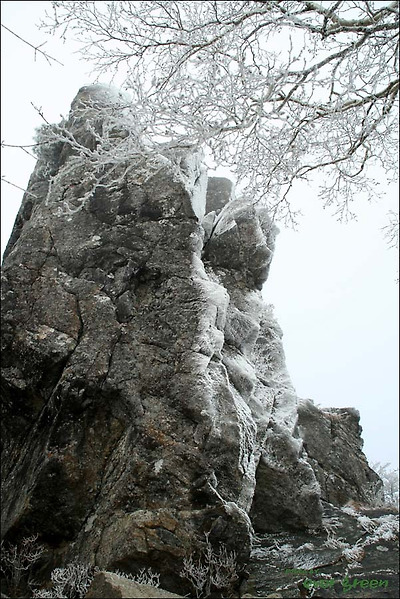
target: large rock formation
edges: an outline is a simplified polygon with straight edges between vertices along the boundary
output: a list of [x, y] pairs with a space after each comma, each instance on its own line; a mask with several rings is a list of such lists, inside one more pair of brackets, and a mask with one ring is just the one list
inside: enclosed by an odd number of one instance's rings
[[[52, 551], [54, 565], [74, 559], [110, 570], [117, 568], [132, 572], [149, 564], [162, 572], [162, 585], [171, 590], [181, 590], [178, 584], [181, 559], [209, 533], [212, 544], [224, 543], [245, 560], [251, 548], [252, 526], [261, 531], [319, 527], [321, 520], [321, 469], [330, 469], [328, 453], [314, 471], [318, 456], [308, 459], [298, 427], [298, 400], [286, 371], [280, 331], [270, 308], [263, 302], [260, 290], [268, 275], [276, 232], [265, 211], [230, 196], [230, 185], [209, 185], [206, 214], [207, 175], [196, 150], [164, 150], [143, 162], [143, 157], [100, 167], [93, 166], [106, 103], [114, 103], [100, 86], [80, 89], [65, 127], [74, 143], [57, 141], [44, 147], [32, 176], [6, 252], [3, 269], [3, 475], [2, 532], [11, 540], [36, 532]], [[126, 142], [130, 132], [114, 129], [108, 143]], [[302, 427], [308, 446], [313, 449], [309, 427], [303, 418]]]
[[339, 408], [319, 409], [309, 400], [301, 400], [298, 406], [298, 424], [300, 433], [311, 464], [321, 488], [321, 497], [332, 504], [339, 506], [344, 505], [350, 500], [368, 504], [372, 500], [381, 487], [381, 481], [374, 471], [369, 467], [365, 456], [362, 451], [363, 441], [361, 437], [362, 430], [359, 423], [360, 417], [359, 412], [353, 408]]

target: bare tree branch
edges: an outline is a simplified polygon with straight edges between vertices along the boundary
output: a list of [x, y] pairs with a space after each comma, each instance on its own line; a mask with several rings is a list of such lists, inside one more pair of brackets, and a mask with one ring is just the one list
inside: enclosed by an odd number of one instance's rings
[[37, 196], [34, 194], [33, 194], [25, 189], [9, 181], [2, 175], [1, 177], [1, 181], [6, 183], [22, 191], [27, 194], [32, 196], [36, 198]]
[[277, 217], [291, 218], [290, 191], [296, 178], [305, 179], [320, 168], [326, 173], [320, 195], [325, 205], [335, 205], [339, 214], [346, 214], [354, 193], [373, 194], [368, 165], [381, 164], [389, 175], [397, 168], [399, 2], [350, 1], [318, 2], [281, 0], [240, 2], [212, 0], [176, 2], [168, 0], [161, 2], [52, 2], [54, 12], [43, 25], [47, 31], [80, 40], [83, 58], [91, 62], [101, 77], [124, 73], [124, 86], [131, 94], [129, 113], [133, 129], [124, 140], [112, 140], [107, 119], [115, 125], [119, 117], [111, 110], [104, 112], [103, 133], [96, 133], [96, 151], [89, 152], [63, 127], [47, 128], [46, 144], [51, 142], [51, 136], [70, 145], [74, 153], [93, 164], [114, 164], [128, 155], [157, 152], [157, 148], [193, 145], [207, 147], [216, 163], [230, 167], [247, 186], [248, 201], [263, 201]]
[[1, 22], [1, 27], [2, 27], [21, 41], [29, 46], [34, 49], [35, 55], [35, 60], [36, 58], [36, 53], [39, 53], [44, 56], [50, 65], [52, 60], [62, 66], [65, 66], [61, 62], [47, 53], [40, 49], [44, 44], [42, 44], [39, 46], [35, 46], [23, 38], [3, 24]]

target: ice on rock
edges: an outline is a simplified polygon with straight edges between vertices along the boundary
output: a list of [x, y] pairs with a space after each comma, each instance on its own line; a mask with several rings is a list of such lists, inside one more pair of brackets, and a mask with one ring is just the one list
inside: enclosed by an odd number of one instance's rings
[[[182, 584], [175, 565], [206, 531], [212, 530], [214, 545], [221, 543], [237, 552], [239, 561], [248, 559], [253, 528], [258, 532], [318, 526], [321, 521], [321, 494], [333, 495], [329, 474], [344, 496], [348, 480], [339, 463], [353, 464], [342, 448], [338, 465], [319, 467], [333, 441], [324, 435], [333, 420], [342, 439], [351, 439], [360, 465], [358, 417], [353, 413], [317, 412], [309, 405], [300, 404], [286, 369], [281, 330], [261, 295], [273, 253], [276, 228], [264, 210], [236, 197], [231, 183], [222, 177], [208, 185], [200, 151], [195, 147], [147, 146], [144, 124], [126, 98], [111, 88], [99, 85], [82, 87], [73, 103], [68, 121], [50, 129], [66, 136], [56, 140], [50, 153], [40, 155], [7, 247], [2, 274], [4, 282], [4, 343], [5, 435], [3, 521], [11, 538], [22, 538], [26, 530], [39, 531], [52, 545], [62, 561], [95, 562], [107, 569], [118, 563], [152, 563], [156, 555], [166, 579]], [[38, 195], [32, 211], [31, 193]], [[376, 481], [365, 468], [365, 479]], [[382, 528], [383, 538], [391, 532]]]

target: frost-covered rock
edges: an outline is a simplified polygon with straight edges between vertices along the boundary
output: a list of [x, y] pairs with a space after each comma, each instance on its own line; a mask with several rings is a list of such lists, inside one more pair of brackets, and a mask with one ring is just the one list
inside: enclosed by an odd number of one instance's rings
[[369, 466], [365, 456], [362, 451], [363, 442], [361, 436], [360, 416], [357, 410], [350, 408], [339, 408], [319, 409], [309, 400], [302, 400], [299, 404], [299, 432], [303, 440], [310, 462], [319, 482], [323, 499], [335, 505], [343, 505], [350, 500], [367, 503], [373, 500], [382, 485], [380, 478]]
[[210, 542], [237, 551], [239, 562], [249, 556], [253, 530], [316, 527], [321, 521], [320, 488], [303, 447], [297, 424], [298, 400], [286, 370], [280, 330], [269, 307], [263, 302], [260, 290], [268, 275], [277, 230], [264, 211], [233, 197], [226, 184], [222, 195], [214, 182], [207, 187], [201, 152], [161, 147], [159, 152], [137, 155], [141, 140], [130, 153], [131, 119], [104, 122], [116, 107], [124, 114], [123, 99], [94, 86], [80, 90], [65, 126], [67, 139], [42, 150], [5, 254], [3, 273], [3, 474], [2, 531], [11, 538], [36, 532], [53, 553], [56, 566], [75, 560], [109, 570], [119, 569], [134, 572], [147, 565], [161, 572], [161, 586], [181, 592], [180, 563], [208, 533]]
[[323, 511], [322, 526], [317, 531], [300, 531], [267, 533], [258, 536], [258, 543], [253, 550], [247, 567], [248, 578], [241, 588], [241, 597], [268, 597], [279, 596], [283, 598], [304, 597], [319, 597], [330, 598], [347, 597], [368, 599], [390, 597], [394, 599], [399, 596], [399, 575], [398, 545], [399, 516], [390, 509], [356, 509], [348, 507], [338, 508], [323, 501]]
[[268, 276], [269, 268], [272, 258], [276, 233], [276, 228], [269, 219], [265, 209], [261, 209], [255, 206], [249, 206], [246, 201], [238, 199], [227, 203], [216, 217], [212, 227], [212, 233], [205, 245], [203, 256], [216, 267], [224, 268], [237, 273], [237, 280], [244, 278], [244, 282], [252, 289], [261, 289]]

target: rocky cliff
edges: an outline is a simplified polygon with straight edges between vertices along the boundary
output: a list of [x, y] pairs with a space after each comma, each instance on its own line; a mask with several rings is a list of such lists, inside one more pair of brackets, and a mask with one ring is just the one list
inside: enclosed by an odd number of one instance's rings
[[[113, 165], [95, 163], [100, 136], [106, 128], [104, 108], [119, 105], [98, 86], [82, 88], [74, 100], [62, 139], [43, 145], [6, 251], [3, 268], [3, 472], [2, 532], [11, 541], [36, 532], [48, 548], [53, 566], [74, 560], [131, 573], [148, 564], [161, 571], [163, 585], [172, 591], [180, 590], [179, 564], [209, 534], [210, 541], [235, 550], [242, 561], [250, 554], [253, 529], [261, 532], [319, 528], [322, 515], [321, 498], [341, 504], [352, 498], [364, 501], [378, 480], [361, 453], [358, 423], [350, 412], [321, 412], [310, 403], [300, 405], [285, 367], [282, 333], [260, 291], [267, 278], [277, 231], [264, 210], [234, 197], [230, 181], [207, 179], [199, 151], [163, 148], [150, 157], [128, 158]], [[111, 144], [129, 139], [129, 131], [114, 127], [107, 140]], [[350, 481], [348, 485], [348, 449], [354, 449]]]

